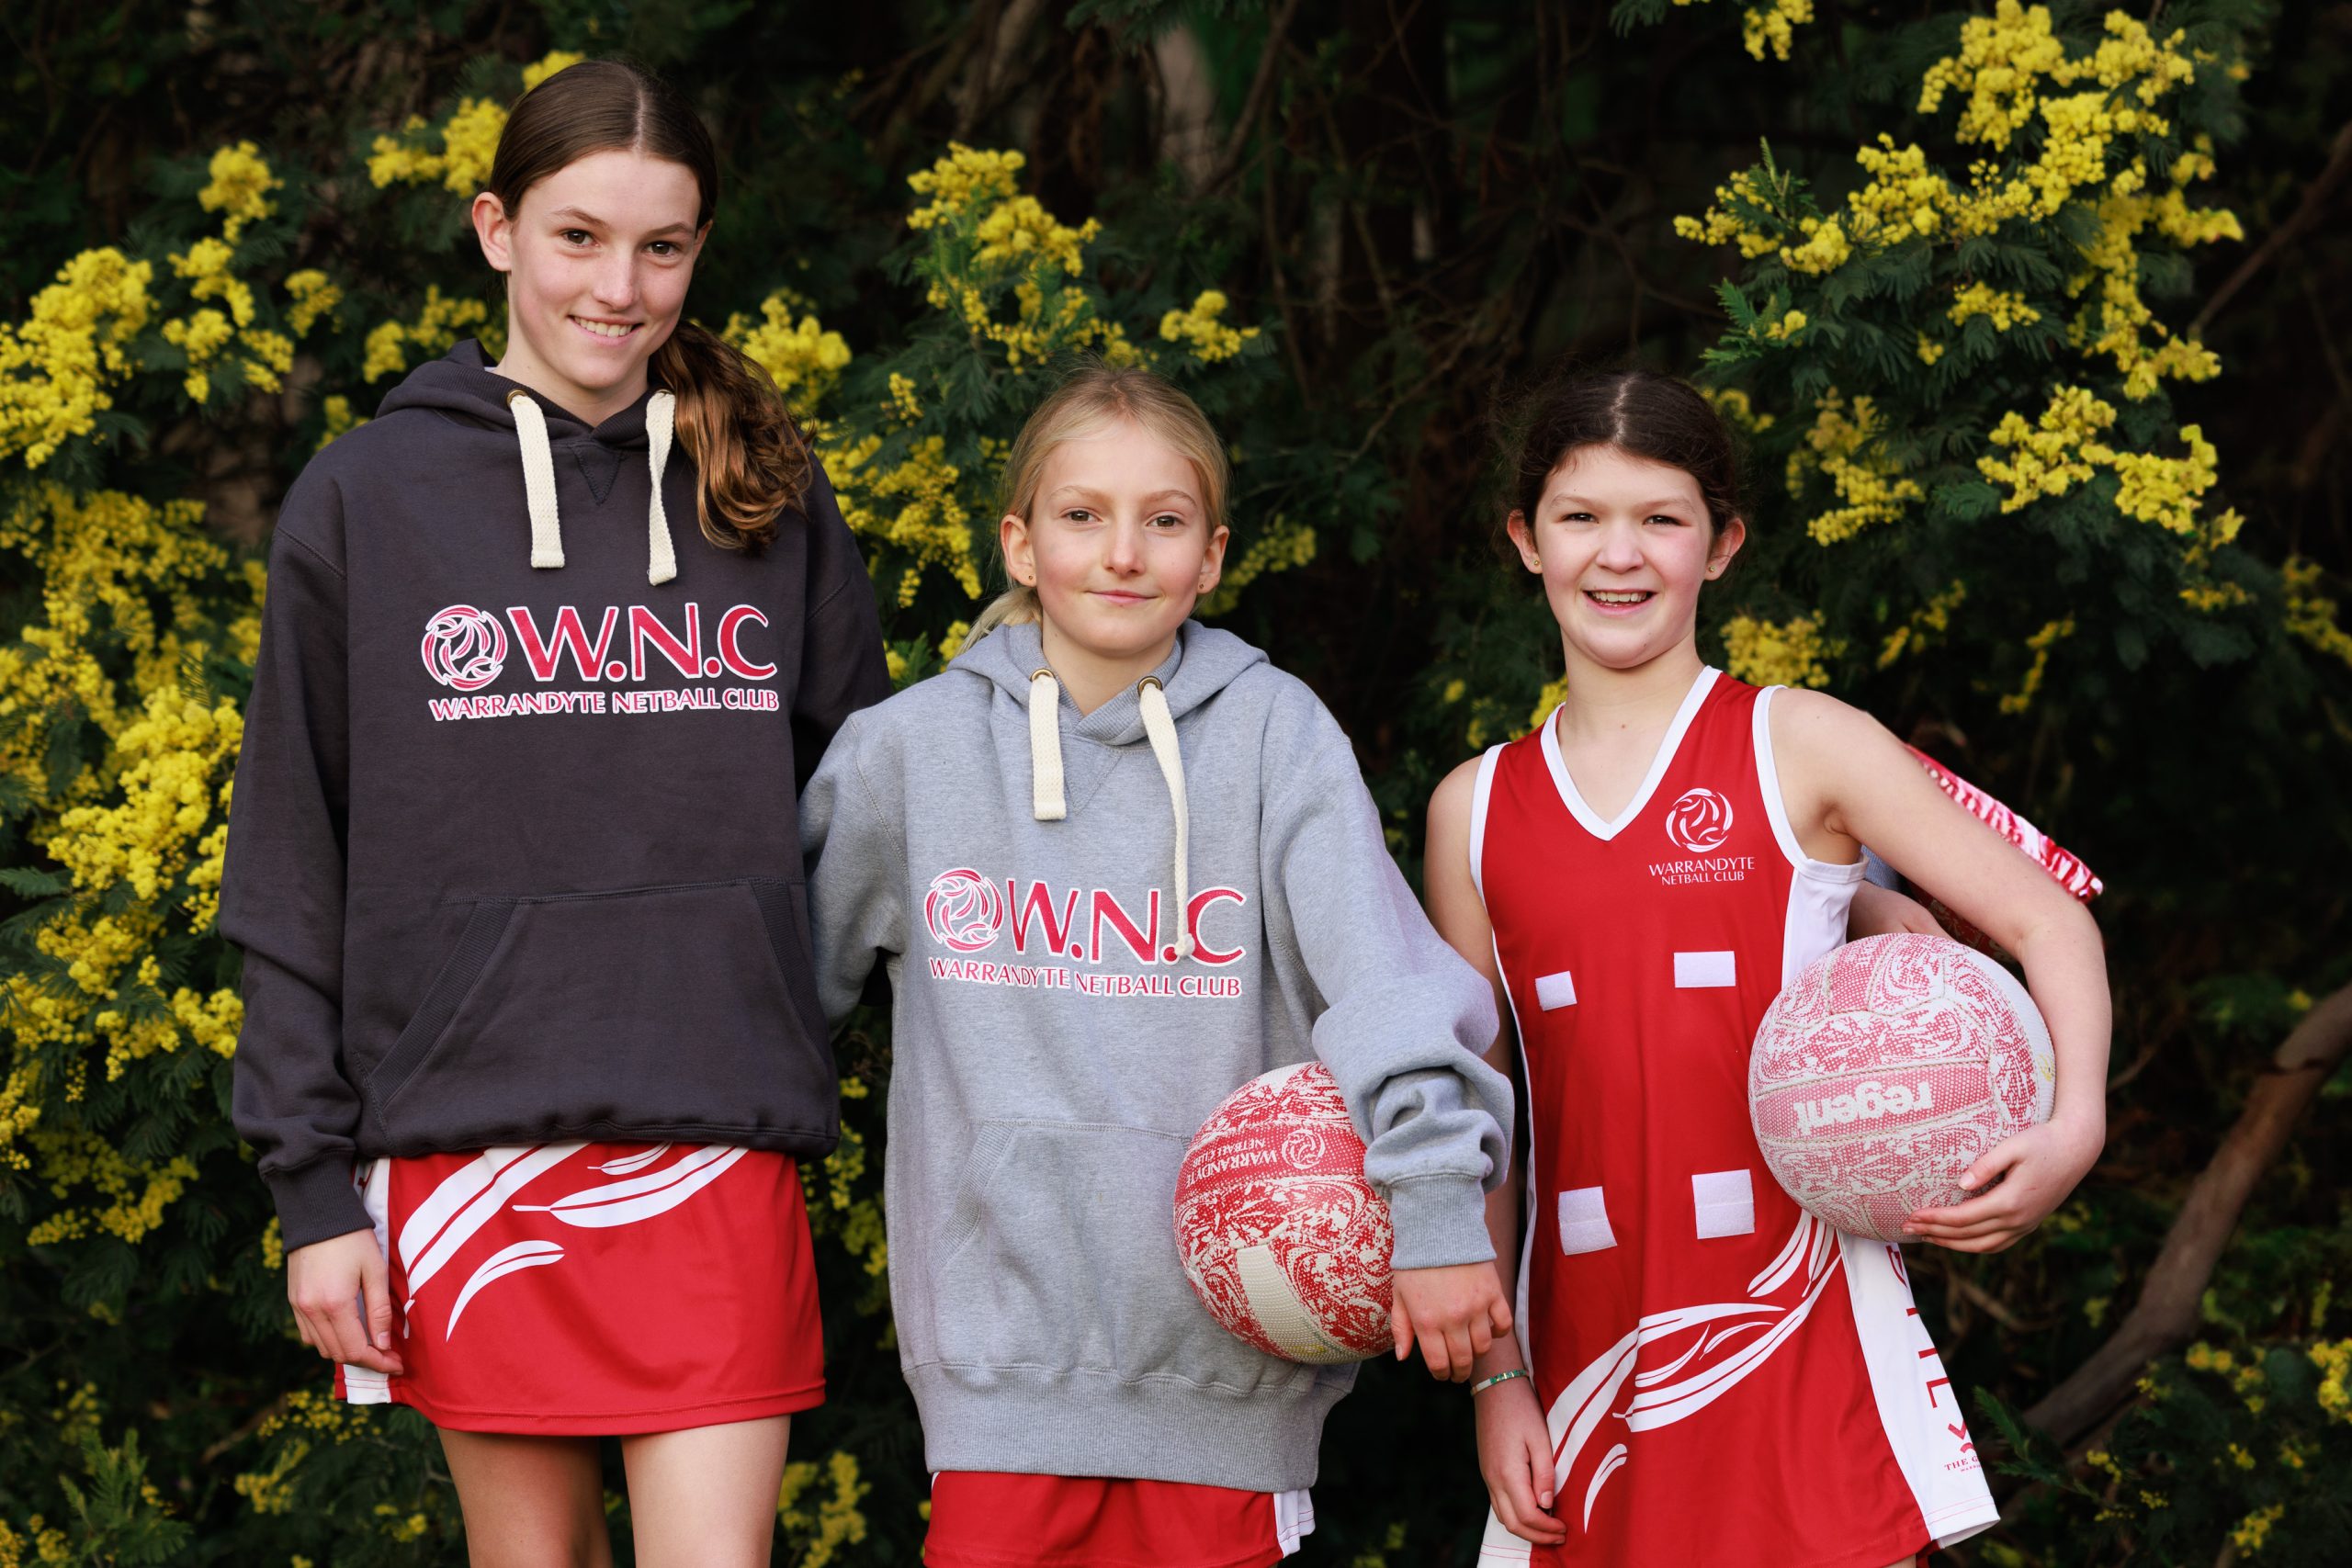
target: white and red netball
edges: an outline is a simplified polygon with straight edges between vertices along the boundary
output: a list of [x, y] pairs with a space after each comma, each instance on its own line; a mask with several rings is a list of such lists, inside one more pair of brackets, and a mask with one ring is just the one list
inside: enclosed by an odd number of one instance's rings
[[1185, 1274], [1208, 1311], [1228, 1330], [1263, 1352], [1293, 1360], [1318, 1364], [1362, 1360], [1391, 1349], [1393, 1228], [1388, 1207], [1363, 1175], [1364, 1149], [1328, 1067], [1314, 1061], [1276, 1069], [1244, 1085], [1217, 1108], [1196, 1135], [1179, 1171], [1174, 1229]]
[[1759, 1024], [1748, 1066], [1751, 1119], [1767, 1167], [1800, 1206], [1840, 1230], [1894, 1242], [1908, 1214], [1967, 1199], [1957, 1179], [1978, 1156], [2013, 1134], [2049, 1118], [2054, 1101], [2054, 1057], [2045, 1023], [2020, 981], [1992, 958], [1943, 936], [1903, 932], [1855, 942], [1814, 962], [1781, 992]]

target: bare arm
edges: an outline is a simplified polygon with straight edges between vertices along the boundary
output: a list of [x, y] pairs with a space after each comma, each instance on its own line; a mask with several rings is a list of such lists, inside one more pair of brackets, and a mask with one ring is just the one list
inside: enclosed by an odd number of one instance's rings
[[2096, 1161], [2104, 1138], [2106, 1082], [2111, 1012], [2101, 941], [2088, 912], [2033, 863], [1948, 797], [1889, 733], [1869, 716], [1819, 694], [1790, 690], [1774, 697], [1770, 728], [1790, 820], [1806, 854], [1849, 862], [1863, 842], [2020, 960], [2031, 995], [2049, 1027], [2057, 1066], [2056, 1107], [2051, 1122], [2013, 1137], [1980, 1157], [1960, 1179], [1972, 1190], [2005, 1174], [2000, 1188], [1962, 1204], [1913, 1216], [1914, 1233], [1962, 1250], [1998, 1251], [2029, 1232], [2065, 1198]]
[[[1440, 785], [1430, 802], [1424, 882], [1427, 910], [1440, 935], [1494, 987], [1500, 1027], [1486, 1058], [1498, 1072], [1510, 1073], [1516, 1048], [1510, 1027], [1511, 1010], [1497, 962], [1489, 917], [1471, 874], [1469, 836], [1477, 760], [1455, 769]], [[1565, 1528], [1549, 1516], [1554, 1492], [1554, 1464], [1550, 1437], [1531, 1379], [1519, 1376], [1476, 1393], [1480, 1465], [1497, 1516], [1511, 1533], [1534, 1543], [1559, 1544], [1567, 1537]], [[1487, 1196], [1487, 1221], [1496, 1254], [1495, 1265], [1506, 1300], [1516, 1301], [1522, 1151], [1514, 1139], [1511, 1170]], [[1473, 1362], [1472, 1378], [1481, 1380], [1525, 1366], [1516, 1335], [1501, 1335]]]

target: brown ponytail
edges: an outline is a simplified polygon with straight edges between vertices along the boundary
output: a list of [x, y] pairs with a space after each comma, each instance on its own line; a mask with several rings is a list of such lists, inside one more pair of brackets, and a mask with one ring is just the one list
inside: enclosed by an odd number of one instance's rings
[[[684, 320], [652, 355], [651, 373], [677, 399], [675, 433], [698, 471], [697, 515], [703, 536], [721, 549], [751, 549], [775, 538], [782, 513], [798, 504], [812, 479], [814, 463], [777, 390], [763, 369], [705, 328]], [[718, 194], [718, 160], [709, 133], [684, 98], [660, 78], [623, 60], [582, 61], [546, 79], [519, 100], [503, 129], [488, 186], [511, 216], [530, 186], [580, 158], [608, 151], [634, 152], [682, 164], [695, 175], [700, 197], [697, 229], [712, 220]]]
[[798, 504], [811, 479], [813, 461], [777, 390], [763, 368], [699, 324], [684, 321], [652, 355], [652, 372], [676, 395], [676, 432], [684, 448], [695, 461], [700, 479], [696, 508], [702, 533], [716, 546], [735, 550], [755, 547], [775, 538], [781, 513]]

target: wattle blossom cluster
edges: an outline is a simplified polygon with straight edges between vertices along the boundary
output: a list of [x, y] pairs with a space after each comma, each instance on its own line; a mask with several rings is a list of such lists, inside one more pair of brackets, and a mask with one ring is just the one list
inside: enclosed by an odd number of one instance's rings
[[1740, 615], [1732, 618], [1724, 626], [1727, 657], [1725, 668], [1734, 677], [1756, 685], [1786, 685], [1819, 688], [1829, 684], [1831, 662], [1842, 649], [1837, 640], [1826, 637], [1817, 617], [1802, 614], [1778, 624]]
[[[1750, 57], [1761, 62], [1769, 51], [1777, 61], [1788, 61], [1793, 41], [1793, 28], [1815, 21], [1815, 0], [1760, 0], [1743, 8], [1743, 42]], [[1678, 6], [1698, 4], [1701, 0], [1673, 0]]]
[[1791, 496], [1803, 497], [1808, 475], [1817, 474], [1828, 479], [1842, 505], [1815, 515], [1807, 524], [1808, 534], [1824, 546], [1845, 540], [1872, 525], [1895, 521], [1926, 493], [1916, 480], [1903, 477], [1883, 446], [1883, 431], [1874, 401], [1865, 395], [1848, 400], [1834, 389], [1816, 400], [1814, 423], [1789, 461], [1786, 479]]

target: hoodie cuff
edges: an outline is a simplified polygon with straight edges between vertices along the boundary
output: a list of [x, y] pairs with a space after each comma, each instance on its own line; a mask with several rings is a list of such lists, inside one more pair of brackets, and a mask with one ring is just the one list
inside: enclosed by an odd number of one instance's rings
[[284, 1249], [288, 1251], [356, 1230], [372, 1230], [374, 1224], [353, 1180], [353, 1166], [347, 1158], [331, 1156], [294, 1169], [265, 1174], [281, 1224]]
[[1493, 1261], [1495, 1254], [1486, 1223], [1485, 1194], [1481, 1180], [1467, 1175], [1432, 1175], [1395, 1182], [1387, 1195], [1394, 1228], [1393, 1269], [1442, 1267]]

